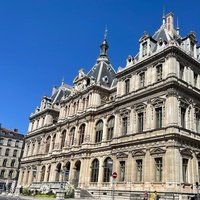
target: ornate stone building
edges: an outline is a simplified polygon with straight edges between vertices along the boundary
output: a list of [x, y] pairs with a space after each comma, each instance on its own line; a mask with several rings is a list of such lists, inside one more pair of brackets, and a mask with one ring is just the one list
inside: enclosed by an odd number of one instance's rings
[[55, 190], [63, 181], [90, 192], [92, 195], [105, 197], [111, 195], [112, 185], [111, 173], [115, 171], [118, 175], [114, 184], [116, 198], [121, 199], [129, 198], [133, 192], [144, 193], [144, 191], [152, 191], [157, 190], [161, 195], [168, 192], [175, 194], [177, 198], [197, 192], [195, 184], [200, 178], [200, 45], [198, 45], [195, 33], [191, 32], [185, 37], [180, 36], [178, 27], [174, 29], [173, 13], [163, 16], [163, 22], [160, 28], [151, 36], [145, 32], [139, 40], [139, 53], [135, 56], [128, 56], [125, 68], [119, 68], [117, 72], [113, 69], [107, 54], [108, 44], [105, 38], [100, 47], [101, 51], [96, 63], [87, 74], [81, 69], [73, 82], [73, 87], [62, 83], [59, 88], [54, 88], [51, 97], [43, 97], [41, 104], [30, 117], [30, 123], [28, 133], [25, 139], [25, 148], [20, 171], [19, 186], [28, 187], [38, 189], [43, 187]]
[[20, 134], [19, 134], [17, 129], [11, 130], [4, 128], [3, 128], [0, 123], [0, 192], [7, 191], [5, 190], [14, 192], [19, 173], [19, 167], [20, 161], [24, 144], [23, 138], [24, 140], [24, 135]]

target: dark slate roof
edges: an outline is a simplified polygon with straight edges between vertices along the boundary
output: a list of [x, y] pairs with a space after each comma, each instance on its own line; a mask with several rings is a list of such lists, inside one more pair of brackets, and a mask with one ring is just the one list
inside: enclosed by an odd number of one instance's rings
[[18, 137], [19, 139], [23, 139], [24, 135], [21, 134], [17, 131], [19, 130], [11, 130], [4, 128], [0, 128], [0, 133], [1, 135], [14, 136]]
[[157, 41], [159, 41], [160, 38], [164, 41], [168, 42], [170, 40], [168, 38], [172, 39], [170, 35], [168, 33], [168, 37], [167, 38], [167, 34], [164, 28], [159, 29], [153, 36], [153, 39]]
[[60, 102], [60, 101], [64, 94], [65, 95], [69, 95], [71, 92], [71, 87], [66, 84], [62, 83], [62, 84], [51, 97], [52, 102], [56, 103], [59, 102]]
[[99, 83], [99, 84], [107, 87], [111, 87], [113, 81], [116, 75], [116, 73], [112, 66], [109, 62], [106, 62], [102, 60], [102, 61], [97, 62], [89, 72], [87, 75], [91, 80], [95, 81], [95, 83]]

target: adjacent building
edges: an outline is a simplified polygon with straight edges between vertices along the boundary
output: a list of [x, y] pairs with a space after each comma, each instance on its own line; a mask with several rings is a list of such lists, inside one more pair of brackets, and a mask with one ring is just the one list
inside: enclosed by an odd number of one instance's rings
[[0, 123], [0, 192], [5, 191], [9, 191], [14, 192], [14, 190], [18, 179], [20, 160], [22, 155], [24, 140], [23, 142], [24, 136], [25, 135], [20, 134], [17, 129], [11, 130], [4, 128], [3, 128]]
[[63, 81], [60, 87], [54, 88], [50, 97], [43, 97], [41, 104], [30, 116], [29, 130], [25, 138], [25, 148], [21, 166], [18, 186], [28, 187], [34, 189], [57, 190], [62, 182], [73, 185], [81, 190], [86, 190], [94, 196], [109, 197], [112, 193], [112, 173], [117, 171], [117, 177], [114, 184], [116, 198], [121, 199], [129, 198], [135, 192], [142, 193], [156, 190], [161, 194], [173, 194], [177, 199], [181, 197], [186, 199], [189, 195], [197, 192], [196, 184], [200, 179], [200, 47], [197, 43], [196, 33], [191, 32], [183, 38], [179, 32], [179, 27], [174, 27], [174, 14], [169, 12], [163, 19], [161, 26], [152, 36], [145, 32], [139, 40], [139, 50], [136, 56], [128, 56], [125, 67], [120, 67], [116, 73], [108, 56], [108, 43], [105, 37], [100, 47], [100, 54], [95, 64], [87, 74], [82, 68], [74, 79], [72, 86], [66, 85]]

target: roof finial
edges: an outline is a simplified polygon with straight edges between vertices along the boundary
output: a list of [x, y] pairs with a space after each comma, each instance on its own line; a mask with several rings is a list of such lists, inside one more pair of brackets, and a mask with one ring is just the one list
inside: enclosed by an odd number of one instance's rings
[[179, 34], [179, 29], [180, 31], [179, 27], [178, 16], [177, 19], [177, 27], [176, 28], [178, 36]]
[[63, 86], [64, 84], [64, 76], [62, 79], [61, 85]]
[[162, 19], [163, 21], [162, 22], [164, 26], [166, 22], [165, 21], [165, 7], [163, 5], [163, 15]]
[[104, 35], [104, 40], [108, 39], [107, 38], [107, 34], [108, 30], [107, 31], [107, 26], [106, 24]]

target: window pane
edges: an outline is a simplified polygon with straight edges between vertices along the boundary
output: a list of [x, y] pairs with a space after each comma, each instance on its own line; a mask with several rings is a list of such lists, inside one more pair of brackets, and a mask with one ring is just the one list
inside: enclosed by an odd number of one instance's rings
[[136, 181], [141, 182], [142, 180], [142, 160], [140, 159], [138, 160], [136, 160], [136, 171], [137, 169], [136, 174]]
[[155, 158], [155, 181], [160, 182], [162, 181], [162, 158]]
[[184, 159], [181, 161], [183, 162], [182, 165], [183, 179], [183, 182], [188, 182], [187, 178], [188, 174], [188, 159]]
[[162, 108], [160, 107], [161, 108], [157, 108], [155, 109], [156, 115], [156, 128], [162, 128]]
[[138, 131], [141, 132], [143, 131], [143, 111], [142, 113], [138, 113]]
[[120, 161], [120, 168], [119, 181], [125, 181], [125, 161]]

